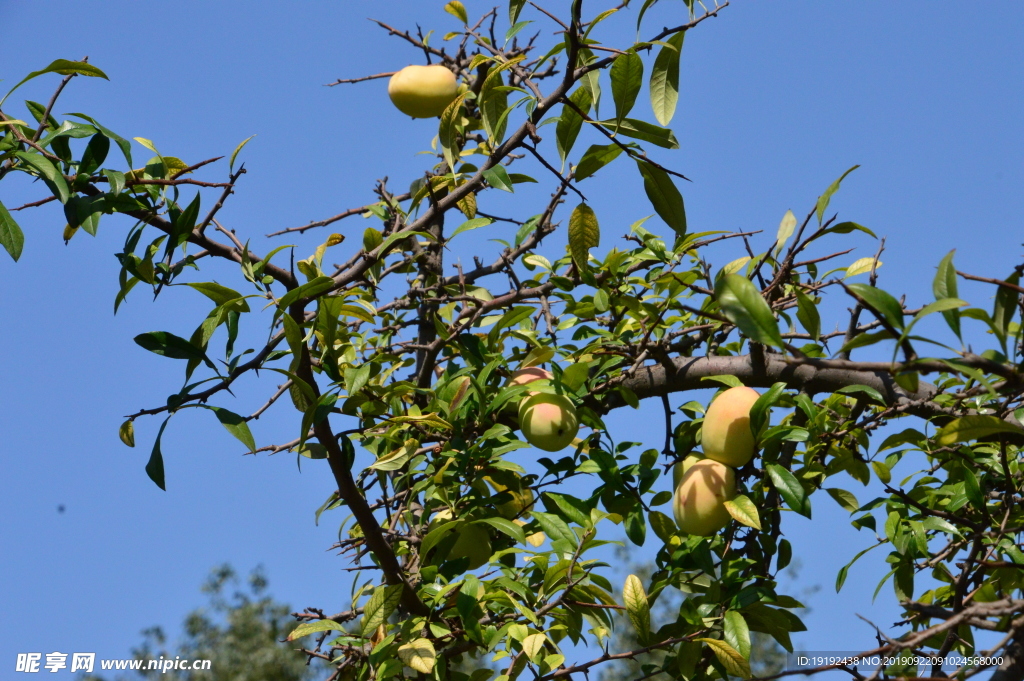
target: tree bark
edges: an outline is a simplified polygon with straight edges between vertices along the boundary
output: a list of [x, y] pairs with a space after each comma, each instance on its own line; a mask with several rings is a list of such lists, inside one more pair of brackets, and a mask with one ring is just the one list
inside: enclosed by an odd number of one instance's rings
[[[865, 385], [878, 391], [889, 405], [900, 406], [908, 413], [927, 419], [937, 417], [949, 418], [960, 415], [954, 410], [931, 401], [939, 391], [935, 385], [921, 381], [916, 392], [911, 393], [898, 386], [890, 373], [879, 371], [866, 371], [847, 368], [822, 368], [810, 364], [789, 362], [774, 354], [767, 354], [762, 362], [754, 362], [750, 356], [676, 357], [671, 362], [671, 372], [664, 363], [642, 367], [631, 377], [621, 383], [641, 399], [679, 392], [713, 387], [705, 378], [718, 375], [732, 375], [750, 387], [768, 388], [778, 381], [793, 389], [804, 390], [809, 394], [833, 392], [841, 388], [853, 385]], [[605, 413], [624, 404], [624, 399], [613, 393], [602, 404], [593, 398], [589, 398], [601, 413]]]

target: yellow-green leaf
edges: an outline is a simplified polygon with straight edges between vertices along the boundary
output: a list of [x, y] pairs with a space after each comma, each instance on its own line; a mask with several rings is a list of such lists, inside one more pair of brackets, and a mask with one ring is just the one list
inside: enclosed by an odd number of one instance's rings
[[959, 418], [945, 425], [936, 435], [935, 439], [937, 444], [941, 446], [948, 446], [960, 442], [968, 442], [1000, 433], [1007, 433], [1024, 434], [1021, 429], [994, 416], [988, 415], [971, 415]]
[[637, 576], [631, 574], [626, 578], [623, 588], [623, 602], [630, 620], [636, 631], [641, 642], [646, 640], [650, 632], [650, 613], [648, 599], [641, 581]]
[[879, 260], [873, 257], [867, 257], [859, 259], [853, 263], [847, 268], [845, 277], [849, 277], [870, 272], [873, 267], [877, 270], [884, 264]]
[[468, 13], [463, 3], [458, 0], [452, 0], [445, 5], [444, 10], [457, 18], [465, 24], [468, 24]]
[[122, 424], [119, 430], [119, 437], [124, 444], [130, 447], [134, 447], [135, 445], [133, 421], [129, 419]]
[[542, 651], [547, 638], [544, 634], [538, 633], [527, 636], [522, 643], [523, 651], [531, 661], [537, 661], [538, 657]]
[[423, 638], [419, 638], [407, 644], [400, 646], [397, 652], [399, 657], [405, 665], [420, 673], [427, 674], [431, 673], [434, 667], [436, 659], [436, 653], [433, 644], [429, 639]]
[[762, 529], [757, 509], [753, 502], [746, 496], [741, 494], [732, 499], [725, 502], [725, 506], [730, 515], [741, 524], [760, 530]]
[[600, 229], [594, 210], [584, 203], [580, 203], [574, 210], [570, 217], [568, 231], [568, 236], [570, 251], [578, 269], [582, 271], [586, 271], [589, 254], [589, 249], [600, 245]]
[[292, 641], [313, 633], [328, 631], [343, 631], [342, 625], [330, 619], [323, 619], [303, 623], [298, 626], [288, 635], [287, 640]]
[[236, 158], [238, 154], [245, 145], [257, 135], [254, 134], [241, 142], [234, 150], [230, 157], [229, 164], [229, 173], [233, 172], [233, 168]]
[[709, 646], [730, 675], [745, 679], [749, 679], [751, 674], [749, 663], [745, 658], [730, 645], [720, 640], [708, 638], [699, 638], [695, 640], [704, 642]]
[[785, 244], [794, 232], [797, 224], [797, 220], [792, 210], [787, 210], [780, 223], [777, 235], [775, 249], [777, 253], [781, 252]]

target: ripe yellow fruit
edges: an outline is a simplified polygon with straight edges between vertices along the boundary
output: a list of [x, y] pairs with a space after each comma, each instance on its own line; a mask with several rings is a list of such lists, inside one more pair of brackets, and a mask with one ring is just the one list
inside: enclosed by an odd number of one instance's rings
[[469, 557], [469, 569], [475, 569], [488, 562], [491, 554], [491, 546], [487, 530], [482, 526], [469, 523], [464, 523], [455, 530], [459, 536], [446, 559], [450, 561], [465, 557]]
[[402, 112], [414, 118], [427, 118], [440, 116], [446, 108], [457, 96], [458, 86], [455, 75], [447, 68], [441, 65], [410, 65], [400, 70], [391, 77], [388, 87], [388, 93], [394, 105]]
[[758, 392], [750, 388], [741, 386], [731, 388], [720, 394], [711, 404], [706, 413], [702, 428], [702, 446], [705, 457], [736, 468], [742, 467], [752, 459], [756, 442], [750, 426], [750, 409], [760, 396]]
[[687, 469], [674, 493], [673, 508], [677, 524], [682, 532], [692, 535], [705, 536], [714, 535], [728, 524], [731, 517], [723, 502], [733, 499], [736, 493], [735, 474], [733, 469], [713, 460], [696, 461]]
[[526, 440], [533, 446], [548, 452], [560, 451], [569, 445], [577, 435], [579, 426], [577, 414], [573, 402], [563, 395], [538, 393], [523, 399], [519, 409], [519, 423]]
[[549, 380], [553, 378], [552, 373], [540, 367], [529, 367], [515, 371], [509, 384], [513, 386], [518, 385], [524, 385], [537, 380], [545, 379]]

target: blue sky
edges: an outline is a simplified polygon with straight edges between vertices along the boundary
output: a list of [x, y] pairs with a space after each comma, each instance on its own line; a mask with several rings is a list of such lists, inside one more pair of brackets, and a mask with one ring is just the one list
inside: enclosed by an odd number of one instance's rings
[[[155, 304], [139, 289], [115, 318], [116, 253], [130, 222], [106, 217], [95, 240], [81, 233], [65, 248], [60, 238], [64, 219], [53, 205], [16, 214], [27, 235], [21, 262], [0, 257], [1, 362], [0, 535], [0, 668], [13, 663], [16, 652], [97, 652], [101, 658], [126, 656], [143, 628], [158, 623], [175, 631], [184, 614], [202, 602], [197, 588], [212, 566], [228, 560], [241, 570], [264, 564], [275, 596], [295, 606], [344, 607], [349, 580], [344, 561], [326, 550], [337, 534], [337, 514], [315, 527], [312, 513], [332, 491], [326, 467], [307, 462], [300, 473], [292, 455], [248, 457], [212, 418], [191, 414], [174, 420], [164, 439], [169, 491], [159, 491], [142, 469], [159, 421], [137, 423], [138, 449], [126, 449], [116, 437], [123, 415], [160, 403], [181, 384], [179, 364], [143, 351], [130, 340], [138, 333], [165, 328], [187, 336], [203, 314], [185, 292], [164, 296]], [[914, 303], [929, 302], [934, 266], [953, 247], [959, 270], [1003, 278], [1022, 257], [1024, 62], [1019, 44], [1024, 26], [1024, 7], [1015, 3], [991, 3], [982, 9], [917, 0], [898, 4], [738, 1], [688, 35], [683, 53], [680, 105], [673, 123], [682, 149], [651, 154], [694, 180], [682, 185], [691, 230], [764, 229], [763, 250], [787, 208], [804, 216], [822, 190], [848, 167], [860, 164], [833, 200], [831, 208], [887, 237], [880, 285]], [[438, 36], [459, 27], [439, 0], [277, 4], [104, 2], [102, 10], [56, 0], [45, 7], [3, 1], [5, 46], [0, 75], [6, 86], [57, 58], [90, 58], [111, 80], [75, 79], [56, 111], [85, 111], [125, 137], [141, 136], [190, 163], [230, 152], [241, 139], [257, 134], [242, 155], [249, 171], [220, 218], [265, 253], [265, 233], [326, 217], [372, 200], [373, 181], [385, 175], [400, 189], [431, 164], [416, 153], [428, 148], [436, 124], [409, 120], [390, 107], [384, 80], [334, 88], [322, 86], [335, 79], [396, 70], [423, 56], [365, 20], [369, 15], [401, 28], [436, 28]], [[832, 588], [837, 570], [873, 538], [850, 528], [846, 514], [823, 495], [815, 498], [814, 519], [787, 518], [786, 530], [804, 564], [793, 594], [818, 583], [807, 633], [794, 637], [805, 650], [870, 648], [873, 633], [855, 612], [886, 627], [900, 617], [887, 586], [873, 605], [869, 595], [884, 571], [881, 552], [858, 563], [838, 597]], [[651, 213], [634, 168], [623, 163], [581, 184], [601, 222], [606, 250], [633, 221]], [[641, 413], [611, 419], [614, 437], [660, 447], [658, 404], [644, 405]], [[482, 208], [531, 216], [552, 186], [539, 171], [539, 188], [480, 200]], [[259, 444], [290, 440], [296, 427], [289, 409], [270, 410], [253, 428]], [[683, 3], [665, 0], [644, 19], [648, 31], [683, 22]], [[622, 46], [633, 38], [635, 8], [604, 24], [601, 38]], [[0, 198], [9, 208], [41, 196], [37, 188], [11, 177], [0, 187]], [[272, 379], [239, 384], [233, 410], [257, 407]], [[499, 248], [485, 239], [511, 236], [498, 229], [467, 236], [465, 256]], [[835, 248], [859, 247], [839, 265], [873, 254], [876, 242], [858, 234]], [[961, 283], [961, 298], [988, 309], [990, 289]], [[39, 78], [18, 94], [45, 101], [56, 80]], [[323, 230], [293, 239], [301, 258], [328, 235]], [[550, 40], [554, 26], [533, 10], [523, 14]], [[713, 251], [718, 266], [744, 254], [731, 246]], [[357, 236], [366, 225], [355, 218], [336, 230]], [[470, 15], [489, 10], [491, 4], [467, 0]], [[825, 326], [841, 320], [842, 303], [835, 302]], [[583, 135], [575, 157], [597, 139]], [[587, 2], [591, 14], [615, 3]], [[645, 93], [636, 106], [650, 119]], [[875, 494], [855, 486], [862, 502]], [[561, 254], [560, 235], [547, 248]], [[25, 115], [12, 101], [6, 113]], [[136, 144], [137, 160], [150, 155]]]

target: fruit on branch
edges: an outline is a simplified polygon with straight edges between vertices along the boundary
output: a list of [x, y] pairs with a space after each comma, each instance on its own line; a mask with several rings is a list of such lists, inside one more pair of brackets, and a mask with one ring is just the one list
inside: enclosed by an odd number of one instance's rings
[[692, 455], [687, 457], [681, 462], [679, 462], [674, 465], [672, 470], [673, 474], [673, 489], [678, 487], [684, 475], [693, 464], [704, 459], [701, 457]]
[[483, 526], [466, 522], [454, 530], [458, 536], [447, 557], [448, 562], [462, 558], [469, 558], [469, 569], [479, 568], [489, 560], [491, 553], [491, 546], [488, 532]]
[[727, 525], [731, 517], [724, 504], [735, 496], [736, 489], [734, 469], [715, 461], [706, 459], [693, 462], [688, 468], [675, 492], [673, 499], [673, 508], [677, 524], [680, 530], [686, 534], [702, 536], [712, 536]]
[[394, 105], [402, 112], [414, 118], [427, 118], [440, 116], [446, 108], [457, 96], [458, 86], [455, 75], [447, 68], [441, 65], [410, 65], [400, 70], [391, 77], [388, 87], [388, 94]]
[[540, 367], [529, 367], [515, 371], [509, 384], [513, 386], [520, 385], [524, 385], [535, 381], [544, 379], [549, 380], [553, 378], [552, 373]]
[[702, 446], [705, 457], [736, 468], [744, 466], [753, 457], [755, 446], [755, 439], [750, 427], [750, 409], [760, 396], [758, 392], [748, 387], [738, 386], [729, 389], [720, 394], [711, 404], [706, 413], [702, 428]]
[[538, 393], [524, 399], [520, 405], [518, 416], [521, 429], [527, 441], [533, 446], [548, 452], [556, 452], [571, 444], [578, 432], [579, 425], [576, 410], [571, 400], [565, 396], [545, 393]]

